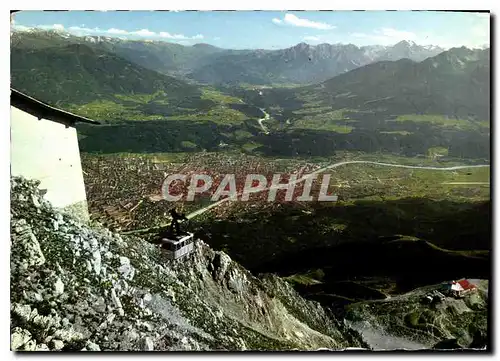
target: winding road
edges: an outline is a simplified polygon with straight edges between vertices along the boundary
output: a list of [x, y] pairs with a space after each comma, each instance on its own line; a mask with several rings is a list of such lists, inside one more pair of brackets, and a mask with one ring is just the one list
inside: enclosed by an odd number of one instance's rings
[[[490, 167], [490, 164], [478, 165], [467, 165], [447, 167], [419, 166], [386, 163], [371, 161], [363, 161], [348, 161], [340, 162], [324, 167], [318, 169], [290, 183], [292, 184], [296, 184], [306, 180], [311, 176], [316, 175], [325, 171], [326, 170], [336, 168], [344, 165], [353, 164], [369, 164], [381, 166], [402, 168], [411, 169], [422, 169], [444, 171], [452, 171], [461, 169], [478, 168]], [[191, 213], [186, 216], [189, 219], [193, 218], [199, 215], [204, 213], [209, 210], [218, 206], [223, 203], [232, 200], [229, 198], [224, 198], [212, 204]], [[274, 187], [268, 187], [260, 191], [264, 191], [277, 188], [276, 186]], [[238, 194], [239, 197], [242, 194]]]
[[263, 108], [258, 108], [263, 112], [264, 116], [264, 117], [257, 120], [258, 123], [265, 134], [269, 134], [270, 133], [268, 129], [262, 122], [265, 120], [269, 120], [270, 116]]

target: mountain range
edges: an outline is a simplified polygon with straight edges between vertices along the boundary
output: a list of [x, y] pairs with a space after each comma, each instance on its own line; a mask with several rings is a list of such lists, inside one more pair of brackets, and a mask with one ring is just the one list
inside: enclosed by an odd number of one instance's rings
[[[236, 50], [230, 55], [221, 55], [228, 51], [201, 44], [191, 47], [163, 43], [129, 42], [113, 39], [65, 37], [55, 33], [13, 35], [11, 58], [12, 86], [49, 103], [96, 120], [117, 124], [114, 128], [87, 129], [82, 146], [85, 151], [175, 151], [218, 150], [220, 144], [252, 153], [285, 156], [307, 155], [329, 156], [342, 149], [369, 152], [384, 151], [413, 156], [426, 153], [432, 147], [445, 147], [451, 156], [488, 159], [489, 155], [490, 117], [490, 49], [453, 48], [419, 61], [406, 58], [395, 60], [383, 60], [360, 66], [317, 83], [291, 86], [256, 86], [260, 81], [270, 77], [270, 68], [252, 67], [259, 59], [280, 54], [289, 59], [302, 59], [307, 51], [327, 52], [331, 48], [303, 44], [279, 51]], [[225, 75], [241, 67], [241, 72], [246, 71], [247, 84], [220, 81], [218, 86], [204, 84], [194, 81], [188, 68], [209, 60], [227, 63]], [[373, 48], [371, 54], [388, 57], [387, 49]], [[287, 62], [275, 62], [273, 72], [287, 72], [289, 68], [277, 65]], [[206, 62], [200, 76], [215, 76]], [[154, 58], [147, 55], [153, 49], [163, 49], [165, 53]], [[262, 115], [262, 108], [270, 116], [264, 123], [255, 121]], [[152, 70], [154, 62], [174, 70]], [[238, 60], [247, 62], [248, 66], [239, 65]], [[169, 58], [168, 51], [178, 55]], [[330, 66], [338, 66], [338, 62], [332, 61]]]
[[209, 63], [193, 71], [189, 76], [201, 82], [233, 84], [241, 83], [260, 84], [284, 84], [288, 83], [301, 84], [317, 83], [365, 65], [382, 60], [398, 60], [402, 58], [409, 58], [416, 61], [420, 61], [428, 57], [436, 55], [445, 50], [438, 47], [424, 47], [408, 41], [403, 41], [393, 46], [367, 46], [361, 47], [351, 44], [321, 44], [314, 46], [304, 43], [300, 43], [293, 47], [279, 50], [259, 50], [243, 53], [222, 56], [218, 56]]
[[490, 49], [470, 49], [462, 47], [448, 50], [419, 62], [405, 58], [394, 61], [381, 61], [369, 64], [338, 75], [321, 83], [291, 88], [272, 88], [255, 91], [238, 91], [234, 93], [245, 98], [246, 102], [268, 109], [277, 108], [282, 109], [290, 116], [295, 111], [308, 112], [303, 108], [309, 108], [309, 112], [319, 115], [319, 110], [329, 112], [336, 109], [347, 109], [380, 114], [390, 117], [399, 114], [442, 114], [453, 117], [489, 119], [490, 90]]
[[313, 97], [330, 105], [342, 102], [344, 107], [354, 109], [368, 109], [389, 110], [391, 114], [402, 114], [410, 112], [417, 114], [446, 114], [450, 116], [466, 118], [471, 117], [476, 117], [480, 119], [489, 119], [490, 84], [489, 79], [489, 69], [490, 53], [489, 49], [481, 50], [474, 50], [463, 48], [453, 48], [436, 56], [417, 62], [407, 59], [402, 59], [395, 61], [383, 61], [367, 65], [340, 75], [318, 85], [306, 87], [305, 91], [314, 93]]
[[57, 47], [73, 44], [84, 44], [90, 47], [109, 52], [149, 69], [166, 74], [183, 77], [185, 80], [211, 84], [237, 84], [246, 83], [254, 85], [291, 84], [308, 84], [319, 83], [335, 76], [365, 65], [382, 60], [398, 60], [404, 58], [420, 61], [443, 52], [442, 48], [435, 46], [421, 46], [409, 41], [402, 41], [392, 46], [382, 46], [378, 45], [358, 47], [352, 44], [326, 44], [312, 45], [301, 43], [289, 48], [276, 50], [250, 49], [243, 50], [223, 49], [207, 44], [198, 44], [187, 46], [159, 41], [139, 41], [99, 36], [88, 36], [80, 37], [56, 31], [29, 31], [27, 32], [13, 32], [12, 37], [12, 45], [14, 49]]

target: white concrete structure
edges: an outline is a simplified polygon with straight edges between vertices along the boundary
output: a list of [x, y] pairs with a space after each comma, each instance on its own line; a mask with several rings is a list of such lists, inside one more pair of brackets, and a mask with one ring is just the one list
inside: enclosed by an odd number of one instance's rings
[[89, 217], [82, 169], [76, 129], [74, 127], [75, 121], [95, 122], [49, 106], [12, 89], [11, 98], [11, 176], [22, 176], [28, 179], [35, 179], [40, 181], [39, 189], [46, 189], [45, 197], [54, 206], [70, 213], [82, 220], [87, 221]]

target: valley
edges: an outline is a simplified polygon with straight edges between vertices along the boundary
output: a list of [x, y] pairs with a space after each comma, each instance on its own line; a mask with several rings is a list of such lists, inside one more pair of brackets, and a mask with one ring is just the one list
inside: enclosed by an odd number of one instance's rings
[[[102, 122], [103, 126], [96, 128], [81, 126], [81, 151], [115, 153], [225, 151], [229, 150], [264, 156], [309, 157], [333, 156], [338, 150], [396, 153], [411, 157], [425, 156], [429, 149], [447, 148], [445, 156], [489, 159], [489, 50], [472, 50], [465, 48], [454, 48], [429, 58], [416, 57], [420, 62], [407, 59], [370, 63], [317, 84], [286, 87], [269, 87], [248, 83], [208, 85], [163, 72], [158, 67], [154, 70], [134, 62], [117, 50], [126, 48], [130, 55], [139, 43], [75, 37], [62, 37], [57, 33], [42, 32], [38, 33], [17, 33], [12, 57], [12, 85], [51, 104]], [[169, 51], [184, 52], [194, 59], [196, 53], [221, 57], [225, 51], [200, 46], [186, 47], [164, 43], [146, 43], [149, 52]], [[300, 46], [292, 52], [309, 51], [310, 47]], [[45, 92], [45, 87], [37, 88], [41, 81], [54, 91]]]
[[[250, 202], [232, 202], [225, 198], [215, 204], [201, 194], [194, 202], [179, 201], [176, 206], [190, 217], [188, 226], [215, 248], [223, 250], [247, 268], [259, 273], [274, 272], [294, 280], [321, 269], [320, 279], [305, 277], [310, 280], [349, 281], [372, 284], [375, 276], [386, 287], [391, 284], [405, 291], [416, 285], [467, 275], [483, 278], [488, 274], [488, 252], [490, 248], [489, 215], [489, 167], [480, 165], [461, 165], [457, 162], [441, 162], [429, 159], [425, 161], [379, 154], [380, 162], [359, 160], [364, 154], [341, 154], [338, 159], [352, 158], [354, 160], [337, 162], [327, 160], [312, 162], [215, 153], [206, 153], [202, 159], [186, 154], [99, 156], [88, 155], [84, 157], [90, 206], [96, 219], [115, 229], [151, 237], [168, 224], [167, 213], [172, 204], [161, 199], [160, 186], [165, 173], [195, 174], [209, 170], [214, 177], [229, 173], [243, 176], [247, 173], [293, 173], [301, 169], [304, 175], [328, 173], [333, 175], [329, 190], [340, 198], [337, 202], [267, 202], [266, 192], [253, 195]], [[413, 279], [414, 268], [424, 260], [429, 267], [431, 255], [436, 258], [436, 267], [419, 273], [419, 280]], [[369, 258], [379, 251], [388, 259], [374, 263]], [[417, 254], [415, 249], [420, 241], [429, 245]], [[376, 269], [383, 264], [393, 264], [394, 269]], [[105, 183], [96, 171], [108, 174]], [[470, 257], [467, 252], [477, 253], [480, 258]], [[443, 264], [447, 264], [449, 275], [444, 274]], [[313, 190], [319, 186], [314, 181]], [[357, 261], [351, 260], [354, 253]]]

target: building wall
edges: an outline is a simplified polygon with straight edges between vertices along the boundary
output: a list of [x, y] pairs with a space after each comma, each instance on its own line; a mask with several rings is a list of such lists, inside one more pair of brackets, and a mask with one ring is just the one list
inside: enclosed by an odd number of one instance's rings
[[37, 179], [41, 182], [39, 188], [47, 190], [45, 198], [51, 202], [53, 206], [64, 210], [87, 222], [89, 217], [76, 129], [59, 123], [44, 119], [39, 120], [30, 114], [11, 106], [11, 176], [23, 176], [29, 179]]

